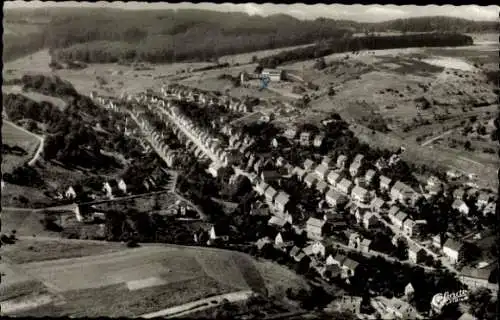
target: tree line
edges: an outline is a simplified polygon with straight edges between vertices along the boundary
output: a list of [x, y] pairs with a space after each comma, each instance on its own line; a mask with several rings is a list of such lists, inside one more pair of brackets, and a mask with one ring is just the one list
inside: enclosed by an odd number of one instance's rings
[[277, 54], [260, 59], [259, 64], [265, 68], [275, 68], [282, 64], [297, 61], [315, 59], [335, 53], [350, 52], [356, 52], [362, 50], [374, 50], [400, 48], [415, 47], [465, 46], [473, 44], [472, 38], [466, 35], [451, 33], [430, 33], [426, 34], [401, 35], [393, 36], [371, 36], [340, 39], [325, 41], [312, 46], [283, 51]]

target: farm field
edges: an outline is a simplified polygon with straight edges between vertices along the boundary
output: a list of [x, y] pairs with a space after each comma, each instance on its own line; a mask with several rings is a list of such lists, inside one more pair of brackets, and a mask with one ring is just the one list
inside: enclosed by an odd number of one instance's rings
[[[50, 241], [35, 240], [21, 240], [12, 246], [10, 253], [11, 269], [22, 274], [26, 274], [43, 283], [63, 298], [64, 304], [56, 306], [49, 304], [32, 309], [37, 315], [52, 316], [68, 315], [89, 316], [135, 316], [211, 296], [246, 289], [258, 291], [265, 287], [270, 289], [279, 288], [285, 280], [298, 285], [304, 284], [298, 275], [284, 273], [279, 266], [274, 266], [277, 270], [273, 272], [273, 264], [269, 262], [264, 269], [261, 264], [245, 254], [217, 249], [146, 244], [139, 248], [131, 249], [117, 243], [90, 244], [84, 241], [72, 240], [71, 244], [62, 244], [68, 240]], [[16, 252], [14, 246], [22, 245], [21, 251], [30, 246], [42, 250], [43, 246], [51, 247], [50, 252], [61, 251], [60, 257], [71, 255], [75, 258], [22, 263], [29, 260]], [[129, 288], [129, 286], [142, 281], [144, 288]], [[26, 310], [11, 315], [25, 316], [33, 314]], [[270, 272], [273, 276], [263, 276], [263, 271]], [[31, 257], [31, 262], [39, 258], [37, 257]], [[47, 259], [52, 259], [53, 255], [49, 254]], [[80, 246], [75, 245], [81, 242]]]
[[10, 61], [4, 63], [3, 76], [4, 80], [15, 79], [20, 79], [24, 74], [29, 73], [52, 73], [49, 64], [51, 59], [48, 50], [42, 50], [33, 54], [17, 59]]
[[16, 236], [30, 236], [34, 235], [38, 236], [55, 237], [59, 237], [59, 233], [45, 230], [40, 220], [44, 217], [40, 212], [36, 211], [16, 211], [3, 208], [2, 213], [2, 232], [8, 233], [12, 230], [17, 230]]
[[4, 152], [1, 167], [3, 172], [11, 172], [15, 167], [19, 166], [28, 161], [32, 158], [37, 148], [40, 141], [34, 136], [24, 131], [11, 123], [6, 121], [2, 121], [2, 143], [11, 147], [17, 146], [21, 148], [25, 151], [24, 155], [5, 154]]

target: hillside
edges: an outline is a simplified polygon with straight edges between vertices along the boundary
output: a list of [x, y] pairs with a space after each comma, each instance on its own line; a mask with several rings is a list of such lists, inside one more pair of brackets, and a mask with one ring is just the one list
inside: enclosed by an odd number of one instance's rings
[[[1, 250], [3, 254], [9, 261], [18, 261], [16, 246], [22, 246], [24, 250], [33, 251], [35, 262], [28, 262], [24, 253], [20, 263], [6, 263], [2, 265], [2, 270], [7, 270], [13, 280], [2, 287], [2, 296], [13, 296], [12, 290], [20, 290], [25, 283], [36, 283], [40, 288], [39, 293], [50, 297], [45, 304], [39, 303], [31, 303], [32, 312], [28, 308], [23, 310], [18, 306], [24, 301], [28, 301], [28, 296], [21, 294], [17, 298], [2, 302], [3, 311], [12, 309], [11, 315], [27, 316], [36, 314], [46, 316], [76, 315], [81, 316], [124, 316], [131, 317], [219, 294], [251, 289], [255, 292], [264, 293], [277, 287], [282, 288], [281, 283], [286, 282], [294, 287], [307, 288], [305, 281], [298, 276], [284, 272], [282, 267], [275, 265], [273, 269], [269, 264], [264, 268], [251, 257], [241, 253], [215, 249], [161, 245], [145, 245], [140, 248], [119, 250], [116, 244], [101, 243], [97, 244], [74, 240], [58, 241], [22, 240], [15, 244]], [[40, 261], [40, 256], [52, 247], [65, 252], [66, 259]], [[272, 274], [272, 278], [261, 275], [262, 270]], [[68, 255], [72, 250], [74, 255]]]
[[[134, 11], [105, 8], [83, 8], [76, 10], [68, 8], [49, 8], [45, 9], [5, 10], [4, 29], [9, 31], [4, 34], [4, 61], [44, 48], [63, 49], [55, 55], [60, 58], [82, 60], [90, 62], [115, 62], [120, 59], [135, 59], [156, 62], [165, 62], [185, 60], [202, 60], [213, 59], [225, 55], [306, 44], [317, 41], [342, 38], [356, 32], [428, 32], [432, 31], [451, 32], [496, 32], [496, 22], [479, 21], [442, 17], [426, 17], [395, 20], [377, 23], [362, 23], [351, 21], [320, 18], [313, 20], [301, 20], [282, 14], [265, 17], [243, 13], [230, 13], [200, 10], [148, 10]], [[116, 25], [122, 26], [117, 31]]]

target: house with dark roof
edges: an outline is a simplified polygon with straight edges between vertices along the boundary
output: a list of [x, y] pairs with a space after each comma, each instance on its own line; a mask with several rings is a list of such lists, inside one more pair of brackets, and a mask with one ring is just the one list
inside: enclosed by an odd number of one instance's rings
[[278, 180], [282, 177], [281, 176], [276, 170], [263, 170], [260, 176], [262, 180], [262, 181], [269, 182]]
[[493, 283], [489, 280], [493, 280], [492, 274], [495, 270], [495, 268], [498, 273], [498, 266], [495, 262], [486, 267], [480, 268], [464, 267], [459, 273], [459, 280], [467, 285], [471, 290], [475, 290], [479, 288], [487, 288], [494, 292], [494, 293], [498, 292], [498, 283]]
[[355, 275], [357, 269], [360, 264], [356, 261], [352, 259], [348, 258], [343, 262], [342, 267], [344, 273], [343, 274], [344, 277], [351, 277]]

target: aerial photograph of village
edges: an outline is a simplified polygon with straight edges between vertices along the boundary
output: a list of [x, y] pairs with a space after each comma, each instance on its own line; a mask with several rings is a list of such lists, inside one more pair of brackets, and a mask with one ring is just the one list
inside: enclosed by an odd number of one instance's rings
[[418, 6], [315, 4], [76, 2], [6, 1], [3, 10], [3, 61], [1, 151], [0, 315], [11, 317], [101, 317], [250, 320], [293, 319], [392, 319], [495, 320], [498, 314], [498, 222], [496, 213], [499, 185], [499, 6]]

